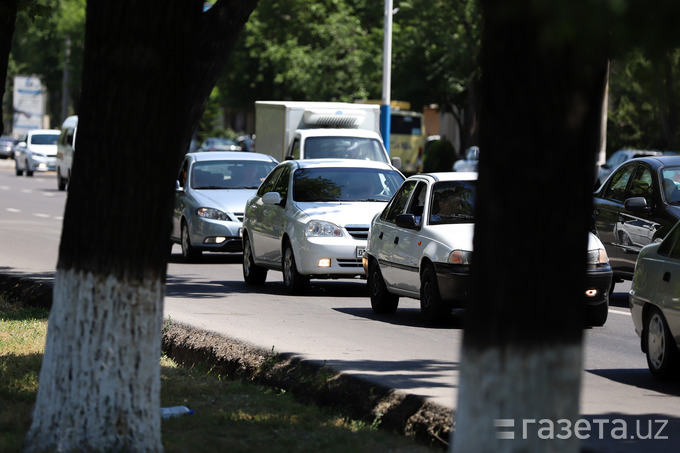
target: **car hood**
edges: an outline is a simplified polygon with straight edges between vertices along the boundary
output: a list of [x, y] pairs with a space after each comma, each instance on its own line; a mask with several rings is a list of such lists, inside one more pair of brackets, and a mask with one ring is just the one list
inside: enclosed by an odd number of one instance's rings
[[459, 224], [447, 224], [426, 226], [427, 230], [426, 236], [435, 241], [448, 246], [453, 250], [459, 250], [473, 251], [474, 223], [461, 223]]
[[30, 151], [30, 152], [42, 154], [48, 156], [56, 156], [57, 152], [57, 145], [35, 145], [33, 144], [27, 147]]
[[311, 202], [309, 203], [296, 203], [302, 214], [307, 216], [311, 219], [317, 219], [331, 222], [339, 226], [352, 225], [369, 225], [377, 213], [381, 212], [388, 202], [319, 202], [317, 203]]
[[256, 189], [207, 189], [203, 190], [193, 190], [193, 195], [200, 207], [206, 207], [217, 208], [225, 211], [243, 213], [245, 209], [247, 201], [256, 194]]

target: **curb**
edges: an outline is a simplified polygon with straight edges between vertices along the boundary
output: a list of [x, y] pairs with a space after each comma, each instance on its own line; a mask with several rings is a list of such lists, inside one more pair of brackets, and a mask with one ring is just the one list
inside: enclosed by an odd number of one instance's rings
[[[303, 401], [335, 409], [346, 415], [382, 429], [414, 438], [419, 443], [444, 450], [448, 449], [448, 441], [453, 425], [453, 415], [450, 409], [431, 403], [423, 397], [397, 392], [392, 389], [332, 370], [324, 365], [303, 360], [293, 355], [276, 353], [233, 339], [165, 318], [163, 327], [162, 352], [184, 367], [203, 366], [231, 379], [250, 381], [258, 384], [285, 390]], [[0, 291], [29, 305], [50, 308], [52, 304], [52, 284], [29, 278], [0, 275]]]

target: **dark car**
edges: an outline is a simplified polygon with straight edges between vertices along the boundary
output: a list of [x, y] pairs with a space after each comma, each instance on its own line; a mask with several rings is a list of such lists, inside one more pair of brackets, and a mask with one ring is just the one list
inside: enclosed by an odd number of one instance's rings
[[16, 144], [17, 144], [19, 140], [14, 138], [10, 136], [2, 136], [0, 139], [0, 158], [14, 158], [14, 148]]
[[645, 150], [621, 149], [612, 154], [601, 167], [597, 178], [595, 190], [601, 186], [601, 185], [613, 171], [617, 169], [619, 165], [629, 160], [636, 158], [650, 156], [659, 156], [663, 154], [663, 152], [656, 150]]
[[667, 234], [680, 218], [680, 156], [656, 156], [631, 159], [618, 167], [594, 194], [594, 226], [599, 237], [606, 249], [614, 275], [614, 282], [632, 279], [636, 261], [640, 250], [646, 245], [662, 241]]

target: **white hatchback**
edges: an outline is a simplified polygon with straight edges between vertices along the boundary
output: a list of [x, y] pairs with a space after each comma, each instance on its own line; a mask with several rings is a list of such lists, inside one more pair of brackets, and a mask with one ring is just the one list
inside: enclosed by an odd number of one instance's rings
[[350, 278], [364, 275], [362, 260], [371, 219], [382, 210], [404, 180], [404, 176], [393, 167], [385, 163], [347, 159], [311, 159], [285, 161], [273, 170], [247, 204], [243, 224], [243, 275], [247, 284], [263, 284], [269, 269], [282, 271], [284, 286], [292, 293], [304, 288], [311, 278]]

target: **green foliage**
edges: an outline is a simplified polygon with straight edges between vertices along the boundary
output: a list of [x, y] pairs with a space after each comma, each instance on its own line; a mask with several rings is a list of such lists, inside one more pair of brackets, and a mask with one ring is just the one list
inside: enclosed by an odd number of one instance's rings
[[429, 143], [424, 153], [423, 164], [423, 172], [444, 172], [451, 171], [456, 158], [455, 150], [451, 142], [445, 139], [441, 139]]

